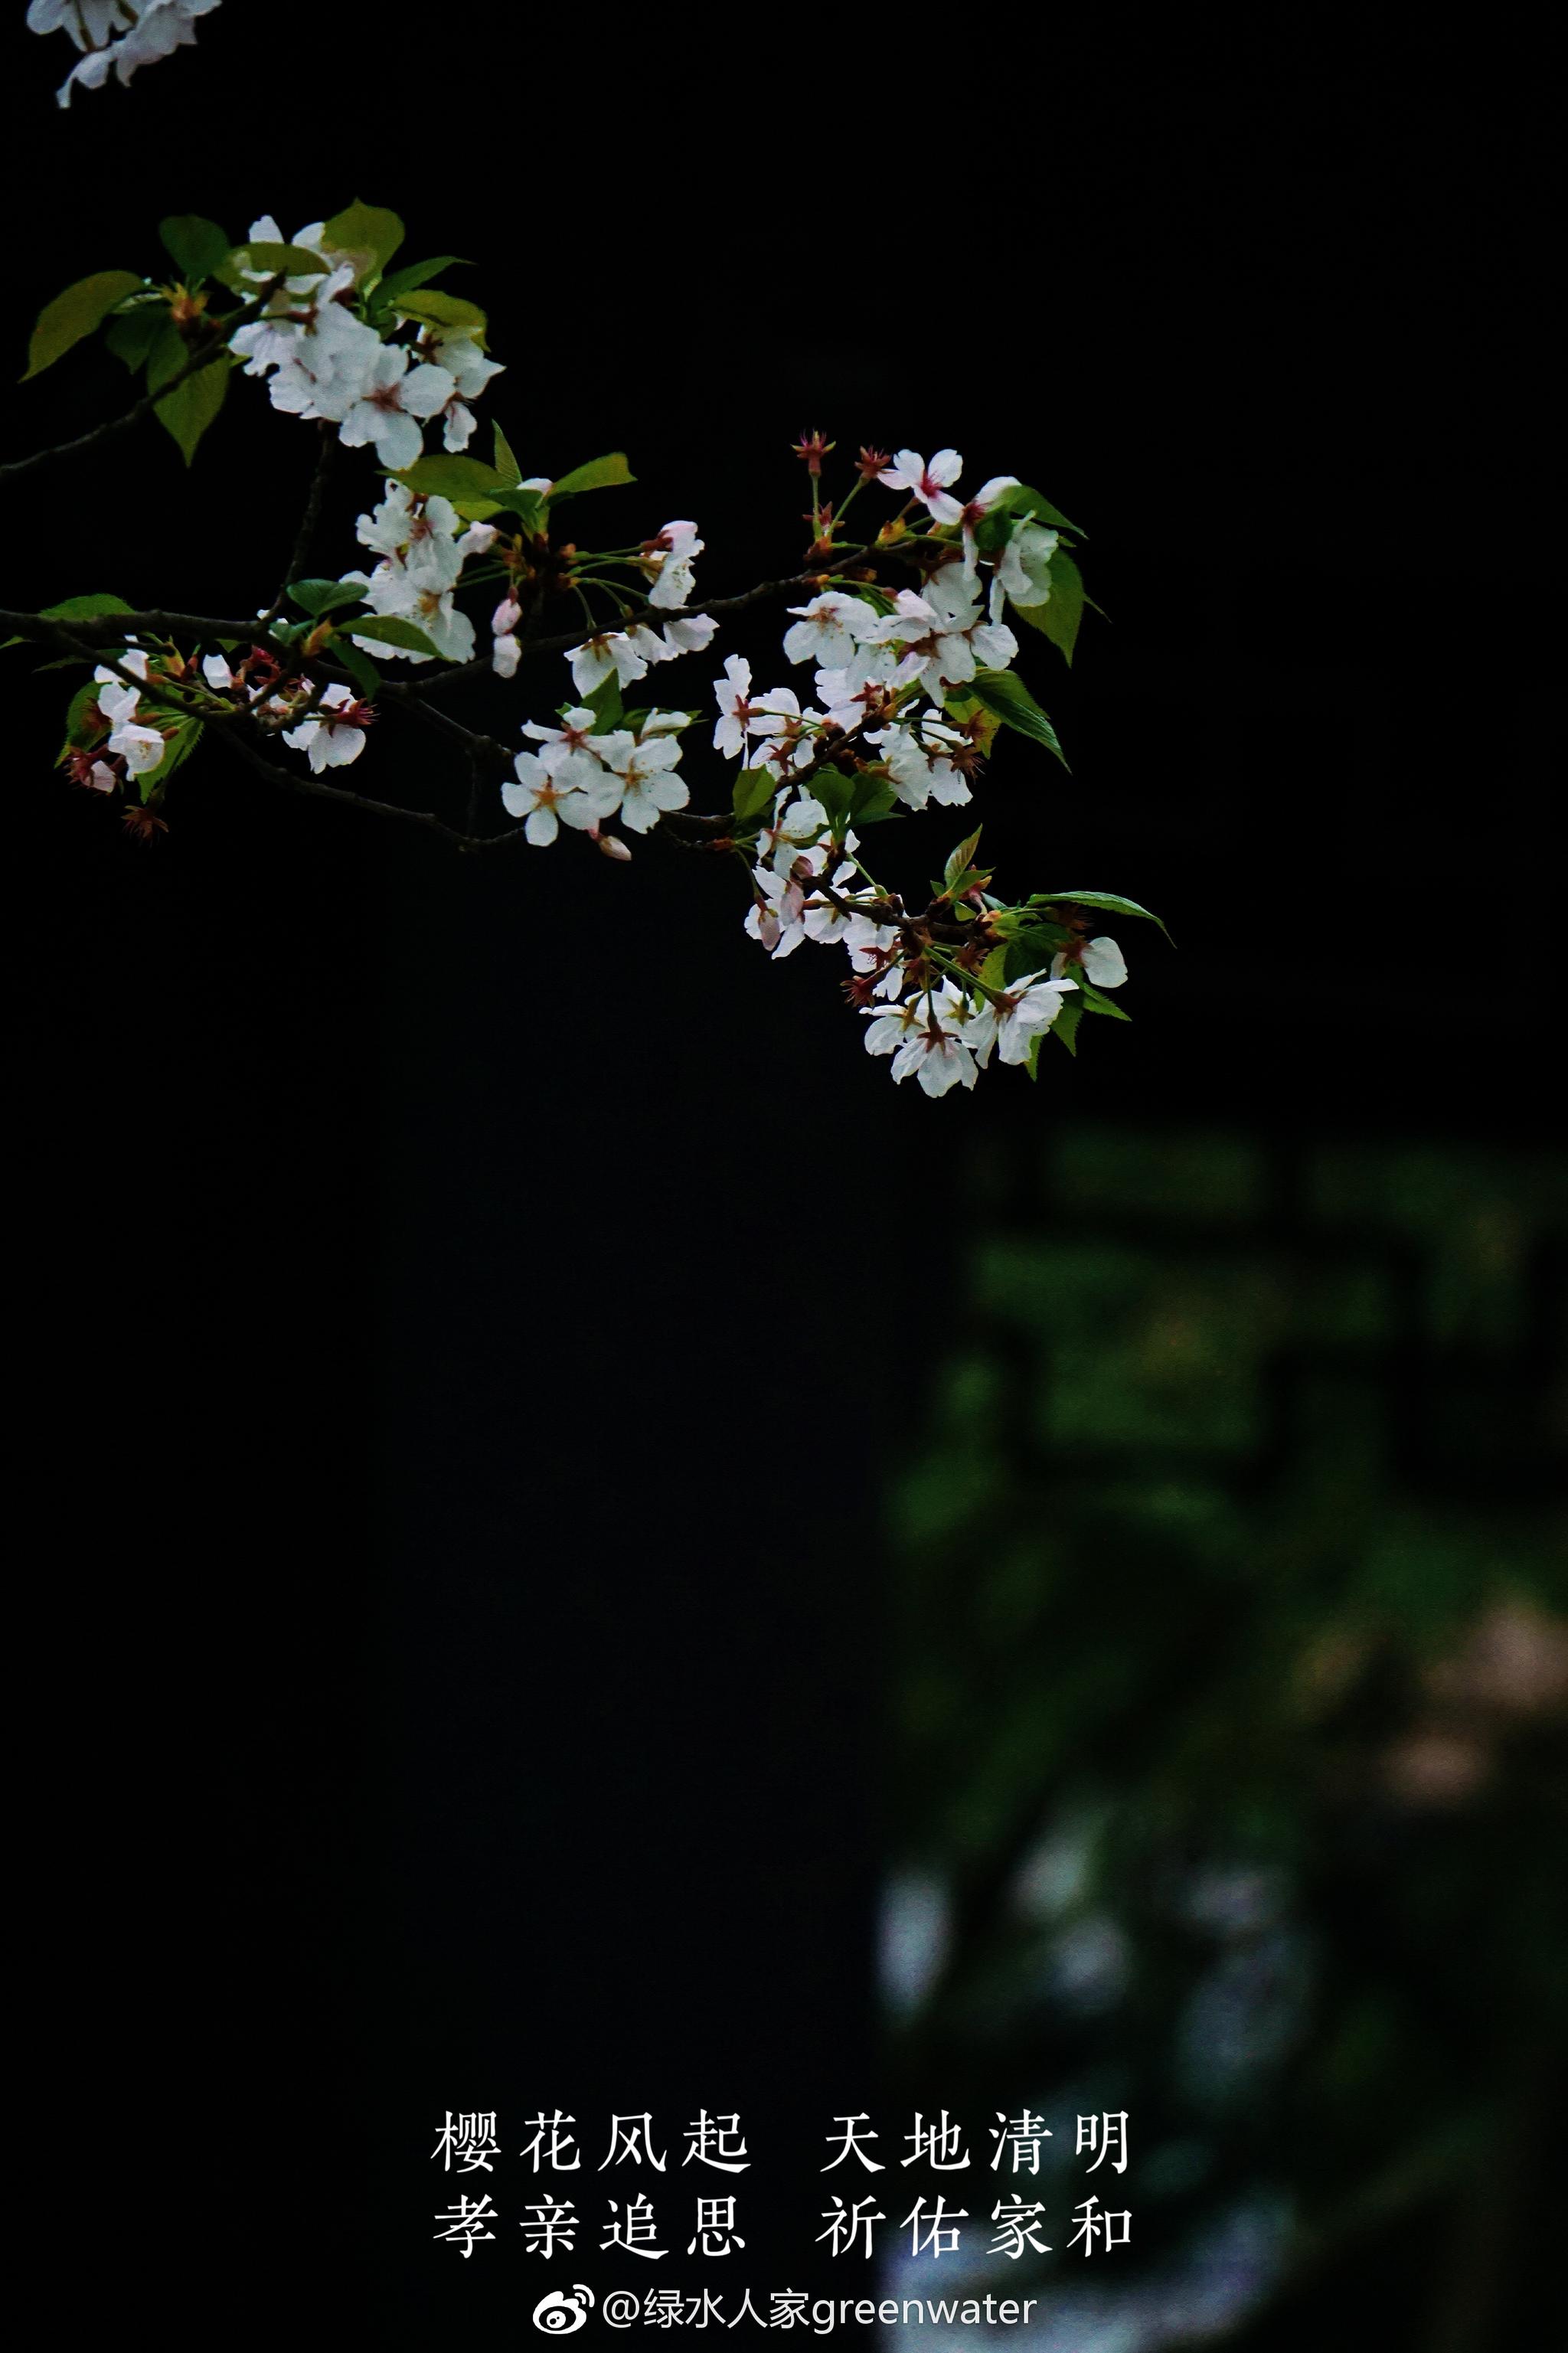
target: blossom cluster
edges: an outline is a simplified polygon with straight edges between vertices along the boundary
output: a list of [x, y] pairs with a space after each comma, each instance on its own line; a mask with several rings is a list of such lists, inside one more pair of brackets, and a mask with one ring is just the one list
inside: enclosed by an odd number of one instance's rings
[[[381, 255], [372, 247], [345, 253], [328, 242], [327, 223], [317, 220], [286, 241], [270, 215], [253, 221], [249, 233], [252, 258], [240, 277], [257, 288], [268, 288], [261, 316], [236, 329], [227, 347], [245, 361], [247, 375], [268, 377], [271, 404], [283, 412], [334, 424], [346, 447], [373, 446], [389, 471], [411, 468], [423, 451], [426, 427], [438, 419], [446, 450], [465, 449], [476, 424], [471, 404], [502, 366], [480, 350], [468, 305], [458, 306], [453, 321], [390, 318], [393, 327], [412, 324], [411, 340], [398, 341], [355, 309], [356, 296], [381, 274]], [[287, 275], [275, 265], [278, 254], [287, 257]]]
[[[807, 942], [841, 946], [867, 1050], [931, 1096], [972, 1087], [993, 1062], [1035, 1070], [1046, 1038], [1074, 1043], [1084, 1013], [1127, 1018], [1114, 999], [1127, 969], [1117, 942], [1093, 928], [1098, 910], [1156, 921], [1132, 901], [1102, 892], [996, 896], [974, 831], [953, 850], [929, 895], [910, 896], [873, 873], [865, 845], [871, 828], [969, 805], [1001, 729], [1062, 757], [1052, 724], [1016, 670], [1022, 624], [1071, 657], [1085, 596], [1072, 552], [1078, 527], [1012, 473], [964, 491], [959, 452], [861, 448], [845, 495], [830, 501], [823, 467], [835, 444], [814, 433], [796, 446], [811, 480], [811, 541], [791, 579], [704, 602], [696, 575], [706, 546], [696, 521], [677, 517], [641, 539], [557, 528], [563, 502], [633, 481], [621, 452], [552, 475], [524, 476], [499, 424], [489, 463], [470, 453], [476, 400], [500, 373], [479, 307], [435, 284], [447, 260], [388, 269], [405, 234], [396, 215], [359, 202], [286, 240], [269, 214], [236, 248], [217, 224], [182, 216], [159, 231], [181, 275], [169, 286], [115, 271], [78, 282], [41, 315], [29, 353], [34, 374], [96, 328], [170, 405], [165, 421], [189, 460], [234, 367], [266, 382], [273, 407], [319, 426], [318, 477], [282, 586], [252, 620], [191, 624], [195, 642], [172, 643], [163, 615], [135, 615], [114, 596], [80, 596], [15, 623], [113, 651], [72, 703], [62, 765], [93, 791], [121, 794], [136, 831], [163, 830], [163, 789], [207, 729], [279, 784], [309, 769], [308, 789], [388, 815], [414, 814], [325, 778], [359, 763], [378, 716], [407, 713], [468, 752], [468, 813], [460, 826], [431, 812], [415, 819], [473, 849], [516, 837], [542, 850], [578, 836], [623, 862], [656, 829], [737, 863], [746, 877], [745, 933], [776, 961]], [[725, 618], [784, 590], [780, 671], [759, 681], [741, 649], [694, 695], [635, 698], [653, 671], [709, 652]], [[322, 472], [334, 442], [374, 453], [383, 481], [354, 527], [362, 562], [317, 577], [303, 560], [319, 528]], [[446, 690], [470, 680], [509, 682], [550, 656], [563, 657], [570, 685], [549, 714], [522, 718], [510, 743], [456, 720]], [[730, 774], [718, 808], [698, 806], [682, 746], [699, 730]], [[503, 830], [479, 830], [485, 774], [496, 776]], [[879, 492], [892, 494], [878, 521], [847, 515]], [[387, 660], [416, 666], [412, 682], [384, 681]]]
[[194, 23], [220, 5], [220, 0], [30, 0], [26, 19], [28, 28], [39, 35], [63, 29], [82, 54], [57, 94], [60, 106], [69, 105], [74, 87], [102, 87], [111, 72], [127, 84], [140, 66], [154, 61], [195, 41]]

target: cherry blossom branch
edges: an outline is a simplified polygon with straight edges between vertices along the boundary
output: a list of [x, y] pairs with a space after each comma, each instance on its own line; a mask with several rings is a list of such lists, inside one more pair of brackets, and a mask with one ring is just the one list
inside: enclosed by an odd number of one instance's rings
[[319, 448], [304, 509], [283, 576], [272, 601], [256, 626], [262, 633], [268, 632], [281, 612], [290, 583], [302, 576], [320, 519], [325, 487], [338, 444], [336, 429], [324, 419], [318, 424]]
[[[862, 563], [873, 553], [882, 555], [898, 550], [855, 547], [834, 552], [838, 562], [786, 577], [767, 581], [734, 596], [677, 607], [657, 607], [648, 602], [620, 616], [617, 630], [704, 617], [721, 617], [735, 614], [784, 594], [816, 589], [848, 565]], [[466, 663], [428, 670], [411, 689], [421, 697], [467, 679], [493, 675], [490, 658], [484, 655]], [[545, 638], [521, 638], [520, 648], [522, 656], [548, 656], [574, 651], [590, 632], [586, 625]]]
[[154, 390], [149, 392], [119, 417], [104, 422], [68, 442], [47, 447], [22, 459], [0, 463], [0, 480], [11, 480], [55, 459], [81, 457], [132, 429], [194, 376], [228, 356], [228, 339], [236, 329], [259, 313], [273, 287], [221, 321], [213, 320], [183, 366]]

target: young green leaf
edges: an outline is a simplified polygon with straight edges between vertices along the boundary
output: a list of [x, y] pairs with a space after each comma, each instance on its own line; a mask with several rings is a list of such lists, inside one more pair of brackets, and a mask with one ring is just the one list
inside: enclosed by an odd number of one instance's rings
[[[231, 368], [227, 356], [221, 356], [192, 375], [157, 403], [153, 412], [180, 448], [187, 467], [192, 463], [197, 444], [222, 406]], [[155, 342], [148, 361], [148, 385], [153, 393], [177, 376], [189, 361], [191, 352], [170, 320]]]
[[340, 629], [334, 636], [332, 649], [333, 656], [349, 673], [367, 699], [374, 698], [381, 683], [381, 674], [358, 647], [348, 640]]
[[203, 722], [195, 717], [180, 721], [169, 737], [164, 754], [154, 767], [142, 773], [140, 779], [144, 804], [153, 787], [163, 786], [190, 756], [201, 740], [204, 730]]
[[977, 748], [983, 754], [989, 753], [1000, 723], [994, 713], [985, 709], [973, 693], [955, 691], [944, 697], [944, 713], [956, 724], [964, 726], [979, 713], [982, 727], [975, 740]]
[[514, 485], [521, 481], [521, 467], [510, 445], [499, 422], [494, 425], [493, 452], [495, 471], [505, 480]]
[[616, 451], [574, 468], [553, 483], [548, 495], [552, 501], [594, 489], [632, 483], [636, 479], [630, 471], [625, 453]]
[[946, 861], [943, 873], [943, 885], [951, 891], [955, 882], [972, 868], [983, 828], [978, 828], [956, 847]]
[[159, 298], [136, 305], [110, 318], [104, 331], [105, 344], [134, 374], [145, 362], [168, 315], [166, 303]]
[[1085, 603], [1084, 586], [1080, 572], [1067, 551], [1059, 546], [1049, 561], [1051, 593], [1047, 601], [1040, 606], [1015, 607], [1020, 618], [1055, 643], [1070, 667]]
[[389, 616], [353, 619], [335, 625], [338, 634], [439, 658], [438, 649], [425, 632], [402, 617]]
[[110, 729], [98, 707], [98, 681], [89, 681], [76, 691], [68, 705], [66, 739], [56, 765], [63, 763], [72, 751], [94, 748], [104, 740]]
[[1079, 997], [1086, 1010], [1127, 1021], [1132, 1018], [1118, 1004], [1091, 985], [1079, 968], [1074, 973], [1078, 982]]
[[364, 589], [357, 584], [321, 578], [307, 578], [289, 583], [288, 594], [301, 609], [316, 617], [363, 602]]
[[71, 620], [101, 617], [132, 611], [133, 607], [112, 594], [94, 592], [72, 596], [40, 610], [40, 618]]
[[476, 304], [437, 289], [431, 288], [394, 298], [388, 307], [404, 318], [436, 328], [447, 334], [461, 334], [484, 349], [488, 322], [486, 312]]
[[324, 256], [310, 248], [268, 240], [235, 248], [216, 273], [223, 283], [250, 297], [259, 290], [248, 273], [259, 273], [263, 278], [324, 276], [329, 265]]
[[1075, 1058], [1077, 1051], [1077, 1033], [1083, 1013], [1083, 1006], [1079, 996], [1075, 994], [1065, 997], [1056, 1019], [1041, 1036], [1056, 1038]]
[[1058, 530], [1068, 532], [1081, 540], [1089, 535], [1067, 518], [1047, 500], [1026, 485], [1020, 484], [1004, 493], [990, 512], [1019, 520], [1032, 518]]
[[1120, 913], [1153, 923], [1170, 938], [1168, 930], [1162, 919], [1139, 904], [1121, 895], [1100, 892], [1069, 891], [1031, 893], [1030, 905], [1071, 904]]
[[227, 235], [218, 225], [198, 215], [168, 216], [159, 224], [159, 237], [187, 285], [194, 285], [220, 271], [231, 249]]
[[594, 712], [597, 724], [597, 732], [606, 733], [622, 725], [624, 712], [618, 675], [613, 670], [599, 685], [582, 698], [583, 704]]
[[323, 224], [322, 242], [342, 255], [366, 255], [374, 263], [376, 274], [383, 270], [404, 241], [405, 230], [400, 217], [389, 209], [364, 205], [357, 196], [353, 204]]
[[28, 364], [22, 381], [26, 381], [58, 361], [74, 344], [95, 331], [113, 309], [130, 294], [141, 290], [146, 281], [131, 272], [113, 270], [96, 273], [74, 283], [45, 307], [39, 315], [29, 342]]
[[1030, 925], [1016, 933], [1007, 943], [1006, 972], [1009, 979], [1022, 978], [1047, 967], [1058, 951], [1068, 943], [1072, 935], [1061, 927], [1054, 925]]
[[753, 823], [768, 807], [774, 790], [774, 781], [771, 771], [742, 768], [737, 776], [732, 790], [732, 810], [738, 827], [744, 828]]
[[458, 453], [435, 452], [421, 458], [394, 478], [417, 494], [438, 494], [447, 498], [496, 499], [513, 486], [498, 470], [479, 459]]
[[1067, 767], [1065, 757], [1052, 723], [1021, 681], [1009, 671], [984, 669], [977, 671], [968, 690], [974, 699], [997, 719], [1045, 746]]
[[454, 266], [470, 266], [461, 257], [443, 255], [418, 264], [407, 265], [382, 279], [377, 290], [377, 307], [389, 307], [397, 297], [426, 285], [447, 268]]

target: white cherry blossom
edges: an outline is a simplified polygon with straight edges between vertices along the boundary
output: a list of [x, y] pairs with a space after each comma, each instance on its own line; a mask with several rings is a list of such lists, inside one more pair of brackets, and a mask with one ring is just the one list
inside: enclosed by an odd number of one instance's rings
[[761, 696], [752, 695], [750, 663], [742, 657], [734, 654], [726, 659], [724, 676], [712, 683], [721, 715], [713, 734], [713, 745], [723, 756], [733, 758], [745, 754], [751, 736], [780, 733], [799, 712], [798, 699], [788, 689], [773, 690]]
[[489, 359], [468, 336], [453, 336], [437, 343], [438, 364], [454, 380], [454, 390], [442, 408], [444, 448], [454, 453], [466, 449], [476, 424], [471, 406], [495, 375], [504, 371], [504, 364]]
[[1073, 969], [1075, 964], [1080, 966], [1090, 984], [1097, 988], [1114, 988], [1123, 985], [1128, 976], [1128, 969], [1123, 954], [1117, 942], [1106, 935], [1099, 935], [1085, 943], [1075, 957], [1070, 958], [1064, 953], [1059, 953], [1052, 959], [1052, 976], [1058, 977]]
[[[891, 1075], [898, 1084], [912, 1073], [926, 1094], [937, 1098], [957, 1084], [973, 1089], [979, 1069], [962, 1035], [969, 1002], [952, 982], [944, 979], [940, 986], [921, 992], [910, 1005], [916, 1018], [907, 1025], [894, 1054]], [[897, 1017], [874, 1015], [867, 1043], [881, 1024]], [[887, 1051], [886, 1046], [875, 1046], [869, 1050]]]
[[719, 623], [713, 617], [706, 615], [668, 619], [662, 626], [661, 636], [671, 659], [688, 652], [704, 650], [717, 633]]
[[961, 1032], [966, 1045], [974, 1050], [979, 1068], [986, 1067], [994, 1048], [1004, 1064], [1026, 1064], [1037, 1036], [1055, 1022], [1067, 995], [1078, 988], [1075, 980], [1032, 978], [1004, 991], [997, 1000], [984, 999]]
[[929, 463], [917, 452], [904, 448], [896, 453], [893, 465], [880, 471], [877, 479], [887, 487], [903, 490], [924, 505], [938, 524], [953, 524], [962, 520], [963, 504], [951, 495], [950, 488], [962, 470], [962, 458], [953, 448], [938, 449]]
[[551, 766], [545, 756], [524, 751], [514, 758], [515, 779], [502, 785], [501, 800], [510, 816], [524, 818], [524, 837], [531, 846], [548, 846], [554, 842], [561, 824], [576, 830], [590, 831], [616, 807], [620, 784], [590, 761], [585, 770], [575, 766], [569, 776], [564, 765]]
[[827, 812], [821, 803], [805, 793], [792, 797], [788, 786], [775, 798], [770, 824], [759, 833], [756, 848], [757, 863], [769, 865], [778, 873], [787, 875], [802, 852], [808, 849], [820, 839], [827, 825]]
[[194, 24], [218, 5], [221, 0], [31, 0], [26, 22], [35, 33], [65, 30], [83, 55], [56, 95], [60, 105], [68, 106], [74, 86], [101, 87], [111, 70], [126, 84], [141, 65], [156, 60], [195, 39]]
[[1034, 608], [1048, 601], [1051, 592], [1049, 564], [1060, 542], [1058, 531], [1026, 519], [1015, 527], [995, 560], [990, 592], [989, 607], [992, 621], [1000, 619], [1004, 597], [1021, 608]]
[[867, 734], [866, 741], [881, 747], [898, 798], [913, 810], [922, 810], [931, 799], [943, 806], [963, 806], [972, 797], [967, 779], [954, 765], [951, 754], [965, 742], [959, 730], [928, 718], [922, 720], [918, 734], [913, 727], [896, 723]]
[[[362, 723], [348, 713], [363, 712], [363, 707], [347, 686], [332, 683], [324, 688], [319, 700], [319, 715], [313, 714], [285, 733], [283, 739], [291, 748], [306, 751], [311, 770], [319, 775], [325, 767], [349, 765], [359, 757], [364, 747], [365, 734]], [[327, 715], [334, 712], [343, 714], [336, 718]]]
[[614, 674], [623, 688], [646, 675], [649, 661], [628, 632], [595, 632], [567, 655], [574, 682], [580, 694], [588, 694]]
[[743, 924], [748, 935], [758, 940], [776, 961], [789, 956], [807, 936], [804, 910], [805, 894], [804, 883], [759, 866], [752, 874], [753, 900]]
[[135, 721], [127, 714], [113, 728], [108, 739], [107, 750], [124, 758], [131, 773], [140, 776], [160, 765], [167, 747], [166, 739], [159, 731]]
[[[414, 465], [423, 449], [422, 421], [441, 410], [454, 393], [454, 379], [447, 370], [425, 362], [409, 368], [406, 346], [384, 343], [364, 369], [341, 416], [340, 438], [349, 448], [374, 444], [385, 467], [395, 471]], [[321, 415], [331, 416], [317, 398]]]
[[657, 824], [661, 814], [686, 807], [690, 795], [683, 779], [672, 773], [680, 756], [680, 746], [670, 734], [660, 734], [637, 742], [628, 731], [615, 731], [596, 743], [600, 758], [621, 784], [619, 813], [624, 823], [636, 832], [646, 833]]
[[963, 570], [964, 578], [972, 584], [978, 576], [976, 525], [1009, 491], [1021, 487], [1017, 476], [1005, 475], [990, 479], [963, 507], [960, 517], [963, 549]]
[[679, 608], [689, 601], [694, 590], [693, 567], [696, 556], [702, 552], [705, 543], [698, 534], [698, 526], [690, 521], [679, 520], [665, 523], [644, 560], [658, 564], [647, 601], [658, 609]]
[[782, 648], [787, 659], [795, 665], [810, 660], [827, 668], [851, 663], [860, 638], [876, 616], [864, 599], [828, 590], [805, 605], [787, 608], [791, 613], [801, 617], [784, 635]]
[[900, 659], [895, 647], [886, 643], [861, 643], [848, 661], [840, 668], [818, 670], [815, 678], [816, 694], [826, 718], [847, 730], [880, 711], [895, 683]]

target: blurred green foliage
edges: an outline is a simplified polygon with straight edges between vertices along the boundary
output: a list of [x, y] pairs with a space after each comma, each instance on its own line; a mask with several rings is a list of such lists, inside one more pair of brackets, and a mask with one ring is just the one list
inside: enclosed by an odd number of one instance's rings
[[1052, 2244], [1086, 2187], [1060, 2137], [1077, 2110], [1128, 2110], [1135, 2159], [1117, 2189], [1139, 2220], [1130, 2255], [1071, 2279], [1059, 2252], [1035, 2267], [1068, 2353], [1193, 2341], [1314, 2345], [1348, 2285], [1381, 2347], [1467, 2353], [1500, 2342], [1520, 2282], [1542, 2259], [1528, 2216], [1568, 2022], [1563, 1860], [1568, 1588], [1552, 1506], [1563, 1431], [1563, 1165], [1539, 1155], [1094, 1126], [1063, 1132], [1034, 1165], [998, 1155], [977, 1171], [980, 1240], [965, 1275], [962, 1327], [890, 1496], [899, 1729], [888, 1800], [898, 1862], [885, 1923], [890, 2074], [913, 2106], [1044, 2111], [1056, 2132]]

